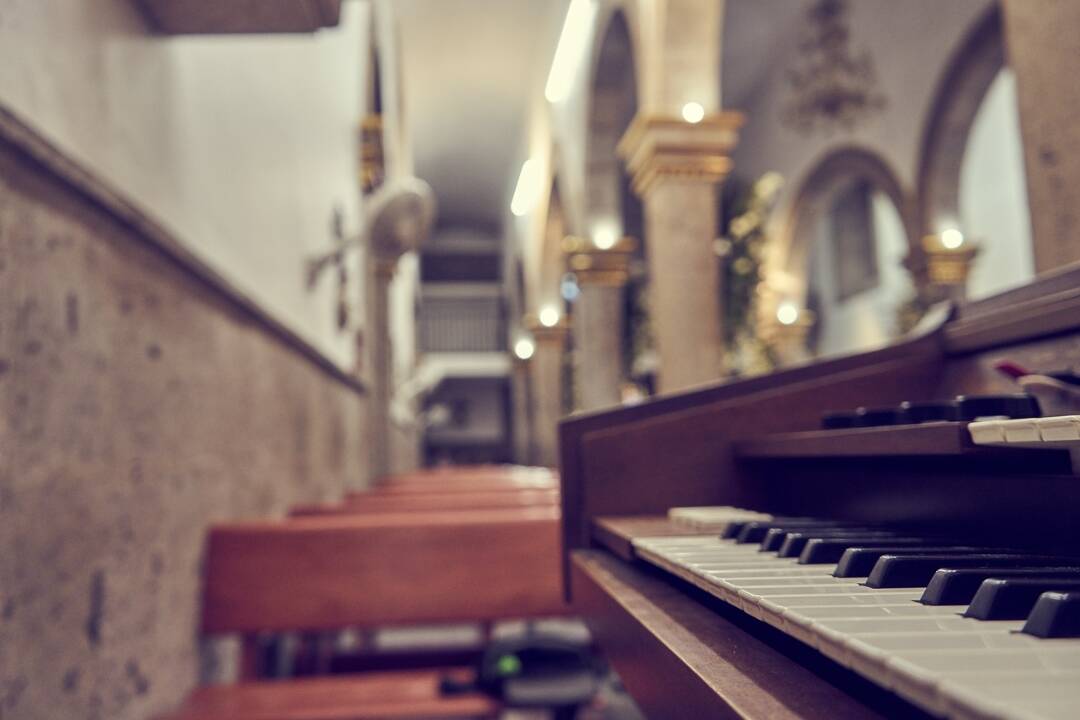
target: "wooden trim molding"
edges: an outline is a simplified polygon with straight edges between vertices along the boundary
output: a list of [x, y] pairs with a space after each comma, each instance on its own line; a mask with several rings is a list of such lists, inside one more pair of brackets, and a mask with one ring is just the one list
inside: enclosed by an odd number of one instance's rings
[[253, 299], [185, 247], [182, 242], [127, 196], [61, 150], [8, 108], [0, 105], [0, 150], [10, 151], [25, 159], [88, 202], [96, 209], [130, 230], [148, 246], [207, 290], [225, 301], [253, 324], [311, 363], [326, 374], [357, 393], [365, 393], [365, 386], [359, 379], [347, 373], [314, 346], [267, 312]]
[[1034, 339], [1074, 330], [1080, 321], [1080, 286], [1050, 294], [1046, 296], [1018, 302], [1013, 306], [990, 315], [961, 318], [945, 330], [946, 350], [951, 354], [963, 354]]

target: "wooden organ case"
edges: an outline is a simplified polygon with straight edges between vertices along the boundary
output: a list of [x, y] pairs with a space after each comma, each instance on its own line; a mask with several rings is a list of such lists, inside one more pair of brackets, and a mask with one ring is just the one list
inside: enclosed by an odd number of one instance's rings
[[[912, 334], [887, 347], [865, 353], [812, 362], [764, 376], [734, 380], [632, 406], [567, 418], [560, 425], [560, 440], [566, 591], [617, 672], [649, 718], [730, 717], [763, 718], [806, 717], [1012, 716], [999, 704], [969, 707], [948, 697], [920, 697], [824, 652], [723, 599], [700, 577], [675, 573], [643, 558], [637, 540], [689, 533], [666, 518], [671, 507], [732, 506], [785, 516], [820, 518], [857, 524], [896, 523], [964, 539], [964, 545], [1014, 548], [1041, 556], [1080, 556], [1080, 484], [1067, 449], [974, 445], [964, 421], [822, 431], [822, 412], [971, 395], [1017, 393], [1016, 383], [993, 368], [1002, 359], [1039, 370], [1080, 367], [1080, 268], [1069, 269], [993, 298], [939, 310]], [[1080, 663], [1061, 672], [1080, 672]]]

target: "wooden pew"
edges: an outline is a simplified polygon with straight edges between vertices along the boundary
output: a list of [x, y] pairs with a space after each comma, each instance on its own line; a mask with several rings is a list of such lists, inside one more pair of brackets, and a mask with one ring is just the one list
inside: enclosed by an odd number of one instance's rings
[[557, 506], [559, 502], [559, 491], [553, 488], [540, 489], [484, 490], [461, 492], [447, 492], [440, 489], [429, 492], [399, 493], [385, 493], [377, 489], [371, 492], [352, 494], [338, 504], [305, 504], [295, 506], [290, 513], [293, 517], [302, 516], [349, 513], [359, 514], [413, 512], [425, 512], [445, 510], [473, 510], [523, 508], [542, 506]]
[[453, 468], [434, 468], [383, 478], [370, 490], [349, 494], [361, 494], [373, 491], [389, 493], [483, 491], [488, 491], [557, 488], [559, 484], [558, 474], [550, 469], [509, 466], [464, 466]]
[[[210, 528], [202, 620], [204, 635], [241, 633], [250, 649], [255, 633], [463, 621], [469, 622], [563, 614], [559, 559], [561, 548], [558, 508], [550, 504], [531, 508], [302, 517], [288, 520], [228, 523]], [[499, 709], [490, 699], [474, 694], [444, 698], [438, 695], [438, 673], [425, 671], [268, 682], [253, 682], [197, 689], [179, 710], [161, 720], [364, 720], [371, 718], [491, 717]]]
[[404, 480], [390, 484], [377, 484], [371, 490], [351, 491], [346, 496], [362, 495], [371, 492], [390, 494], [438, 492], [468, 492], [489, 491], [496, 492], [503, 491], [507, 492], [530, 489], [553, 489], [559, 486], [558, 480], [553, 478], [541, 478], [514, 480], [490, 477], [478, 477], [457, 479], [443, 483], [432, 482], [427, 480], [416, 481], [412, 480]]
[[341, 627], [484, 620], [560, 614], [564, 611], [559, 582], [559, 511], [555, 507], [304, 517], [281, 522], [232, 523], [211, 528], [202, 630], [209, 633], [336, 629]]
[[444, 697], [439, 694], [439, 683], [443, 673], [437, 670], [268, 682], [242, 683], [236, 685], [210, 686], [197, 689], [177, 711], [161, 717], [160, 720], [414, 720], [438, 718], [485, 718], [498, 716], [499, 704], [489, 698], [475, 693]]

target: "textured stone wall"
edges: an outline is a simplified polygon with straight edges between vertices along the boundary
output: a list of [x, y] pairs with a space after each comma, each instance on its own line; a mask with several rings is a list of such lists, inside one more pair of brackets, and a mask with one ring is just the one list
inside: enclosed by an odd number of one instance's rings
[[361, 477], [361, 394], [272, 331], [254, 314], [170, 258], [71, 185], [0, 141], [0, 720], [144, 719], [173, 706], [197, 681], [199, 670], [198, 618], [201, 559], [206, 525], [218, 519], [278, 515], [293, 502], [335, 499], [348, 478]]
[[1080, 261], [1080, 134], [1080, 83], [1076, 82], [1075, 71], [1080, 60], [1080, 4], [1072, 0], [1007, 0], [1003, 4], [1009, 60], [1016, 74], [1034, 244], [1036, 271], [1042, 272]]

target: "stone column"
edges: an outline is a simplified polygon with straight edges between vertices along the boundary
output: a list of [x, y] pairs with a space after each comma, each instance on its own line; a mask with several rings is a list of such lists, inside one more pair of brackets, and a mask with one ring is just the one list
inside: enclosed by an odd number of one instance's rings
[[1075, 69], [1080, 58], [1080, 4], [1074, 0], [1005, 0], [1002, 4], [1009, 64], [1016, 76], [1036, 268], [1040, 273], [1080, 260], [1080, 130], [1080, 85], [1075, 78]]
[[618, 149], [634, 179], [634, 189], [643, 199], [650, 274], [651, 316], [659, 360], [658, 384], [660, 392], [669, 392], [716, 380], [723, 375], [723, 345], [720, 321], [719, 265], [713, 248], [717, 230], [718, 200], [715, 189], [731, 169], [730, 155], [743, 117], [736, 113], [719, 113], [692, 124], [672, 117], [637, 115], [621, 141]]
[[[529, 367], [530, 358], [524, 358], [512, 353], [512, 365], [511, 388], [512, 395], [513, 451], [514, 461], [519, 464], [526, 465], [534, 461], [532, 422], [534, 418], [531, 406]], [[535, 354], [535, 346], [532, 353]]]
[[626, 236], [609, 249], [603, 249], [581, 238], [567, 237], [564, 244], [569, 269], [575, 273], [580, 289], [573, 313], [573, 332], [575, 344], [581, 409], [586, 411], [619, 405], [621, 401], [621, 387], [624, 377], [622, 349], [622, 332], [624, 324], [623, 289], [628, 278], [628, 267], [637, 241]]
[[368, 317], [367, 327], [371, 328], [368, 341], [371, 350], [370, 397], [368, 405], [369, 420], [368, 424], [371, 459], [370, 478], [375, 481], [391, 473], [392, 464], [390, 403], [393, 391], [393, 349], [390, 331], [390, 309], [389, 288], [395, 272], [400, 253], [375, 252], [370, 259]]
[[532, 426], [534, 455], [531, 461], [539, 466], [558, 467], [558, 422], [563, 416], [563, 387], [562, 366], [567, 327], [563, 319], [553, 326], [543, 326], [532, 316], [525, 318], [525, 325], [533, 335], [536, 350], [530, 361], [533, 419]]

